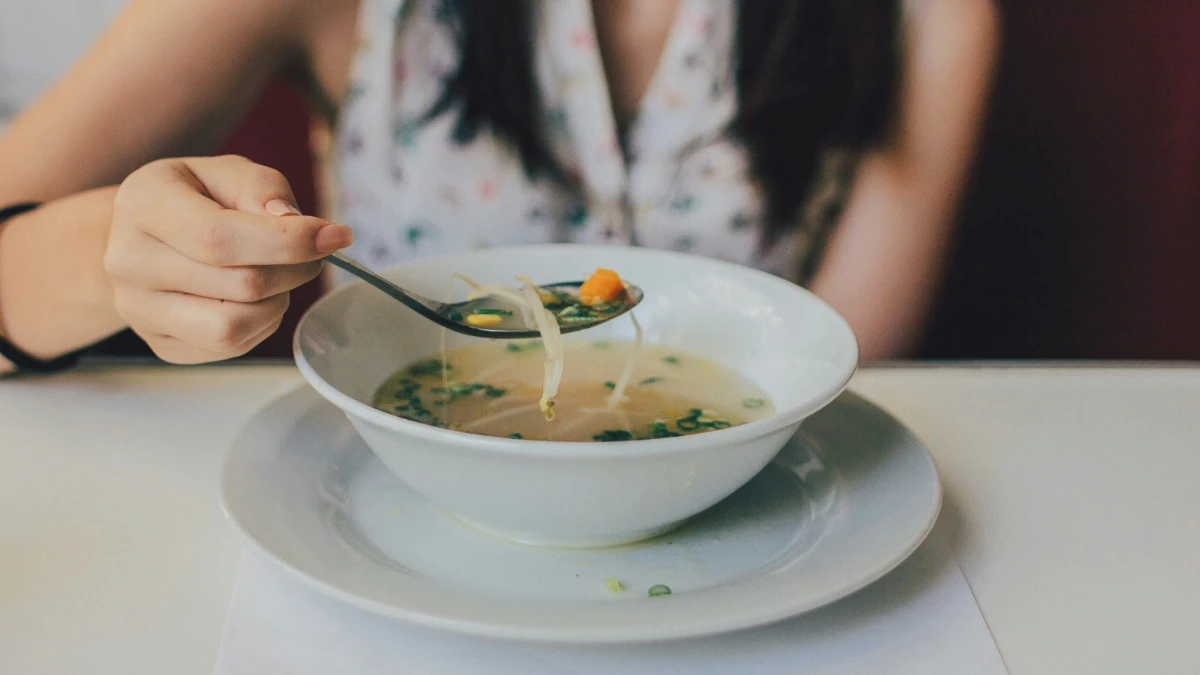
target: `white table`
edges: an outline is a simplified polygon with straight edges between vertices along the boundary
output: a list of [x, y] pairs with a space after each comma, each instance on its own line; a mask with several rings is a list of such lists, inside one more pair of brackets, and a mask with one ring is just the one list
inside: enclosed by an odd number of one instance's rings
[[[863, 369], [852, 387], [890, 410], [927, 442], [939, 464], [947, 494], [944, 515], [951, 544], [1012, 674], [1200, 673], [1200, 368], [884, 367]], [[95, 367], [49, 378], [0, 381], [0, 673], [209, 674], [216, 652], [242, 546], [217, 506], [216, 471], [222, 452], [255, 409], [302, 380], [287, 366], [225, 366], [188, 369], [153, 367]]]

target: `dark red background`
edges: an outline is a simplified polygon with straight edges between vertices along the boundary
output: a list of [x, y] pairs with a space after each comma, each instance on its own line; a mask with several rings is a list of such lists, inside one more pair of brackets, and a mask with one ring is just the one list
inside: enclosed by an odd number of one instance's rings
[[[1200, 3], [1190, 0], [1067, 2], [1052, 0], [1010, 0], [1001, 3], [1004, 47], [992, 109], [973, 186], [963, 210], [958, 245], [921, 355], [926, 358], [1083, 358], [1200, 359]], [[303, 210], [314, 213], [318, 207], [308, 141], [308, 109], [296, 89], [277, 84], [224, 147], [280, 169], [290, 177]], [[255, 355], [287, 355], [297, 313], [316, 293], [312, 286], [295, 295], [288, 322]]]
[[990, 124], [973, 191], [964, 209], [958, 250], [923, 353], [931, 357], [1200, 359], [1200, 3], [1190, 0], [1067, 2], [1052, 0], [1011, 0], [1002, 3], [1005, 45]]

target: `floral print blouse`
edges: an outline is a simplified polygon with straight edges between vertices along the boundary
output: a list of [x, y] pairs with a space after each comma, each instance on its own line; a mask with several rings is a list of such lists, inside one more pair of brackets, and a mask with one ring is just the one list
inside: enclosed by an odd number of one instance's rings
[[333, 168], [335, 217], [354, 228], [355, 242], [348, 254], [378, 268], [433, 254], [502, 245], [561, 242], [658, 247], [714, 257], [756, 267], [803, 284], [809, 278], [823, 242], [845, 199], [856, 158], [847, 153], [829, 152], [797, 223], [768, 247], [763, 246], [764, 201], [751, 176], [747, 150], [726, 133], [738, 107], [732, 59], [736, 30], [735, 3], [728, 0], [683, 0], [653, 78], [621, 144], [597, 43], [590, 0], [541, 0], [536, 15], [535, 69], [550, 151], [582, 188], [574, 191], [548, 179], [529, 181], [515, 152], [486, 132], [464, 146], [451, 138], [457, 110], [423, 122], [457, 63], [454, 38], [436, 0], [363, 0], [359, 28], [360, 41], [336, 139]]

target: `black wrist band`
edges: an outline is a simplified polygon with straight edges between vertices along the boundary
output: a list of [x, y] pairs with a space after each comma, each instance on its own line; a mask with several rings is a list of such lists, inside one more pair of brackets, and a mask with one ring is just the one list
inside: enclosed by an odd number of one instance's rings
[[[63, 370], [71, 367], [76, 364], [85, 350], [80, 350], [51, 359], [39, 359], [28, 354], [14, 345], [2, 336], [0, 336], [0, 355], [9, 361], [20, 371], [27, 371], [45, 373]], [[0, 224], [14, 217], [38, 208], [41, 204], [29, 202], [16, 204], [0, 209]]]

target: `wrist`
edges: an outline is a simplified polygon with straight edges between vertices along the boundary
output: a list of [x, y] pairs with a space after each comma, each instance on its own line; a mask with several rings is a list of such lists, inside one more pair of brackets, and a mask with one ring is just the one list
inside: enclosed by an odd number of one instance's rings
[[124, 327], [113, 306], [111, 283], [102, 269], [115, 187], [86, 192], [47, 204], [36, 210], [23, 213], [0, 224], [0, 332], [15, 346], [35, 358], [47, 359], [72, 351], [101, 339]]

